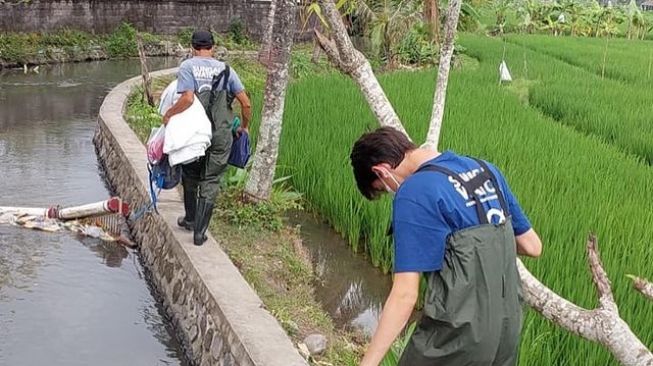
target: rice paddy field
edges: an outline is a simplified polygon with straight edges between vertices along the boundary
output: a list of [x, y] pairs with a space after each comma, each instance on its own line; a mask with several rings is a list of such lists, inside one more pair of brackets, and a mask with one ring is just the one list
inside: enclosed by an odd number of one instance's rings
[[[653, 159], [653, 87], [643, 74], [653, 43], [645, 41], [612, 41], [609, 73], [603, 79], [593, 57], [603, 53], [601, 40], [515, 36], [506, 42], [506, 59], [515, 79], [511, 85], [498, 85], [498, 68], [505, 44], [500, 40], [461, 34], [460, 41], [479, 63], [452, 72], [440, 148], [481, 157], [494, 163], [502, 170], [545, 245], [543, 257], [524, 262], [534, 274], [559, 294], [584, 307], [591, 308], [598, 303], [588, 270], [584, 249], [589, 232], [596, 232], [606, 270], [611, 278], [621, 314], [645, 344], [653, 347], [653, 304], [632, 290], [626, 274], [636, 274], [653, 279], [653, 211], [650, 207], [653, 196], [653, 170], [649, 164]], [[390, 201], [366, 202], [356, 190], [348, 157], [353, 142], [364, 132], [377, 128], [377, 123], [356, 87], [347, 77], [332, 75], [305, 79], [292, 85], [287, 94], [278, 175], [290, 175], [293, 186], [305, 195], [307, 203], [322, 214], [358, 251], [367, 253], [373, 264], [387, 270], [391, 267], [392, 255], [391, 244], [385, 234], [390, 216]], [[524, 323], [520, 365], [613, 365], [617, 362], [602, 347], [570, 335], [530, 311]], [[395, 72], [379, 79], [413, 139], [420, 144], [425, 138], [431, 111], [436, 71]]]

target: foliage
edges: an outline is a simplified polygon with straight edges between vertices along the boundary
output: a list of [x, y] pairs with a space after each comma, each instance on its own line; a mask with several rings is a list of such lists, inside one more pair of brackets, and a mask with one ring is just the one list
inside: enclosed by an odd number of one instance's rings
[[139, 86], [130, 94], [127, 100], [127, 109], [125, 117], [127, 122], [128, 122], [141, 141], [145, 141], [149, 135], [152, 128], [161, 126], [162, 120], [157, 108], [149, 105], [144, 97], [143, 86]]
[[234, 18], [230, 23], [228, 28], [228, 32], [230, 39], [237, 44], [241, 44], [247, 41], [246, 30], [244, 22], [239, 18]]
[[[495, 14], [496, 22], [489, 31], [493, 34], [501, 34], [514, 32], [533, 33], [546, 33], [554, 35], [565, 35], [589, 37], [597, 37], [614, 36], [621, 33], [629, 38], [643, 39], [653, 31], [653, 20], [641, 11], [634, 0], [627, 5], [621, 6], [601, 6], [597, 0], [560, 0], [543, 2], [535, 0], [492, 0], [486, 10]], [[622, 32], [619, 26], [625, 22], [627, 28]]]
[[398, 61], [404, 64], [437, 64], [438, 61], [439, 49], [435, 42], [431, 41], [428, 33], [423, 24], [419, 24], [410, 29], [408, 33], [403, 37], [397, 46], [395, 51]]
[[310, 76], [327, 73], [335, 71], [331, 63], [324, 57], [319, 58], [316, 63], [312, 61], [312, 45], [307, 47], [306, 45], [299, 45], [295, 46], [291, 55], [291, 75], [293, 81], [305, 78]]
[[289, 189], [285, 183], [290, 177], [278, 178], [273, 183], [273, 191], [269, 201], [253, 204], [242, 200], [242, 195], [247, 177], [247, 171], [242, 169], [238, 169], [225, 179], [225, 188], [218, 203], [218, 211], [217, 215], [234, 226], [260, 228], [273, 231], [279, 231], [283, 226], [282, 213], [288, 210], [297, 210], [302, 208], [300, 194]]
[[106, 44], [106, 48], [110, 57], [125, 57], [136, 56], [138, 53], [136, 42], [136, 37], [137, 31], [131, 24], [122, 22], [122, 24], [107, 37]]
[[480, 27], [481, 17], [474, 5], [469, 2], [464, 2], [461, 5], [458, 27], [458, 31], [467, 32], [474, 32]]
[[185, 27], [178, 31], [177, 35], [178, 43], [185, 47], [190, 47], [192, 38], [192, 35], [194, 31], [194, 29], [190, 27]]
[[375, 54], [383, 60], [393, 63], [395, 55], [393, 51], [405, 34], [421, 19], [421, 15], [419, 7], [414, 2], [407, 0], [368, 0], [367, 2], [363, 1], [358, 1], [358, 7], [356, 11], [360, 23], [364, 30], [364, 34], [369, 37]]
[[87, 33], [69, 29], [63, 29], [54, 33], [0, 33], [0, 59], [20, 63], [24, 63], [28, 62], [29, 57], [35, 55], [40, 51], [45, 51], [54, 48], [58, 48], [70, 52], [85, 50], [98, 43], [97, 39]]

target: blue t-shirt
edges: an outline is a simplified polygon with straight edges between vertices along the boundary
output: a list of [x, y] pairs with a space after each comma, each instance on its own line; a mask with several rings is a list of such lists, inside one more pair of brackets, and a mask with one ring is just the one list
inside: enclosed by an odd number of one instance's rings
[[[441, 270], [448, 236], [457, 231], [480, 224], [474, 201], [457, 180], [442, 173], [430, 171], [423, 171], [410, 176], [400, 185], [393, 202], [393, 214], [392, 219], [395, 254], [394, 272], [429, 272]], [[509, 188], [503, 176], [496, 167], [488, 163], [488, 166], [496, 178], [506, 203], [509, 213], [503, 212], [496, 191], [490, 182], [486, 183], [483, 189], [477, 190], [489, 221], [495, 224], [502, 222], [506, 217], [511, 216], [515, 235], [521, 235], [530, 229], [531, 225]], [[472, 159], [447, 151], [422, 165], [438, 165], [459, 174], [465, 182], [475, 176], [481, 169], [478, 163]]]
[[[212, 58], [204, 57], [193, 57], [181, 63], [177, 76], [178, 81], [177, 88], [177, 93], [182, 93], [187, 91], [200, 92], [207, 88], [210, 89], [212, 85], [213, 77], [221, 72], [225, 69], [225, 63]], [[229, 80], [227, 86], [227, 91], [233, 95], [238, 94], [245, 89], [236, 71], [230, 68], [229, 73]], [[223, 85], [220, 85], [220, 91]]]

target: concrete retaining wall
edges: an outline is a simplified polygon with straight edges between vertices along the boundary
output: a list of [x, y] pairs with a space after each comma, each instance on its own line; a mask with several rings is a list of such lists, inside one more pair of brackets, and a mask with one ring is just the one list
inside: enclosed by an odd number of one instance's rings
[[[192, 234], [176, 227], [176, 218], [183, 213], [183, 203], [178, 190], [162, 191], [159, 206], [159, 215], [149, 214], [130, 225], [134, 238], [139, 245], [146, 266], [152, 274], [154, 285], [162, 296], [165, 309], [171, 317], [189, 357], [195, 365], [307, 366], [306, 362], [299, 354], [275, 318], [264, 309], [264, 305], [217, 243], [212, 237], [201, 247], [192, 245]], [[102, 104], [99, 115], [97, 132], [94, 139], [99, 157], [104, 166], [107, 178], [117, 193], [134, 207], [148, 202], [146, 156], [145, 148], [123, 118], [126, 99], [132, 87], [140, 82], [140, 76], [122, 83], [111, 91]], [[152, 74], [158, 76], [176, 71], [172, 69]]]
[[[264, 31], [270, 0], [31, 0], [25, 3], [13, 4], [21, 0], [9, 0], [4, 4], [0, 4], [0, 31], [25, 32], [47, 32], [67, 27], [95, 33], [109, 33], [123, 22], [129, 22], [140, 30], [160, 34], [175, 34], [184, 28], [191, 27], [211, 28], [218, 32], [226, 32], [233, 21], [240, 20], [245, 25], [247, 33], [255, 39], [260, 39]], [[298, 30], [302, 23], [298, 22]]]

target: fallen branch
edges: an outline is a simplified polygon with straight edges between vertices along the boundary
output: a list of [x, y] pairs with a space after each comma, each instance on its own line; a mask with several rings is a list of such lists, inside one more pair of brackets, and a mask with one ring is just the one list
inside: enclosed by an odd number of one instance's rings
[[599, 307], [592, 310], [582, 308], [561, 297], [545, 286], [528, 271], [519, 259], [517, 265], [522, 282], [525, 300], [531, 307], [547, 319], [567, 330], [586, 339], [596, 342], [605, 346], [623, 366], [653, 366], [653, 354], [638, 338], [632, 331], [626, 322], [620, 318], [617, 305], [614, 300], [609, 279], [602, 265], [598, 251], [596, 238], [592, 235], [588, 240], [587, 246], [588, 260], [593, 279], [599, 295]]

